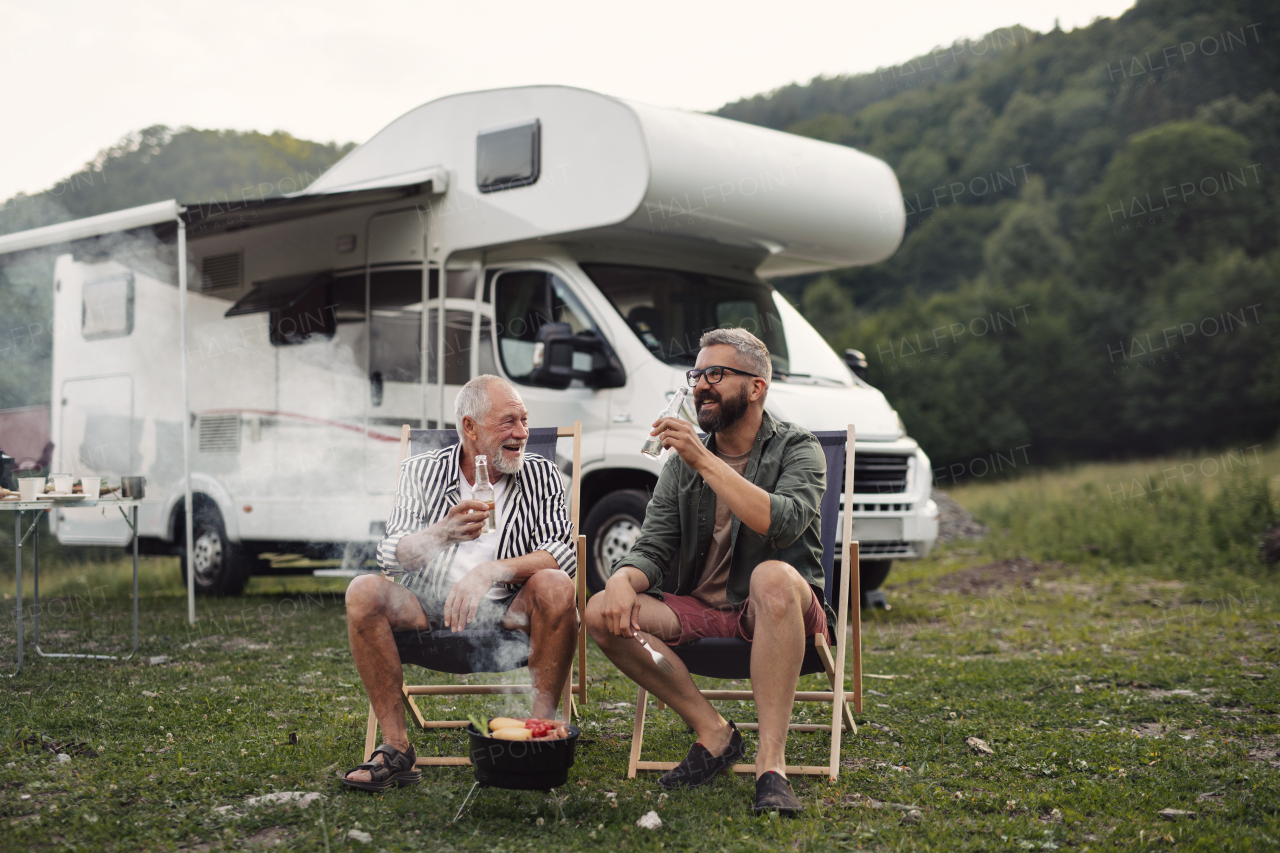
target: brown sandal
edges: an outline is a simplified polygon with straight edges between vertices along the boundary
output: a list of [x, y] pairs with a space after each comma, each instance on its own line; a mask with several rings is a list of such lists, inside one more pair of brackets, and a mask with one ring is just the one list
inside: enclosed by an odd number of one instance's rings
[[[372, 792], [383, 792], [396, 785], [403, 786], [419, 784], [423, 775], [416, 765], [416, 754], [412, 744], [403, 752], [388, 744], [383, 744], [375, 750], [369, 761], [362, 763], [337, 778], [347, 787]], [[371, 778], [368, 782], [352, 780], [345, 777], [358, 770], [369, 770]], [[380, 763], [373, 762], [372, 758], [380, 753], [384, 755], [384, 760]]]

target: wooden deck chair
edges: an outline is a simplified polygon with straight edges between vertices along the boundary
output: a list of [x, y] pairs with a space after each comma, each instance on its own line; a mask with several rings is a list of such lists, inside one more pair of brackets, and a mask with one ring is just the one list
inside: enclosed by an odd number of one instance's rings
[[[527, 667], [529, 636], [519, 631], [467, 629], [456, 633], [447, 630], [394, 632], [401, 663], [454, 674], [468, 674], [478, 671], [471, 662], [487, 656], [475, 653], [499, 643], [524, 644], [524, 653], [506, 672]], [[579, 534], [581, 467], [581, 421], [570, 427], [531, 429], [525, 452], [537, 454], [554, 462], [557, 437], [573, 437], [570, 515], [576, 545], [578, 568], [576, 579], [579, 614], [584, 613], [586, 601], [585, 537]], [[402, 682], [401, 694], [405, 708], [413, 724], [422, 730], [466, 727], [468, 720], [425, 720], [413, 696], [527, 694], [533, 692], [530, 684], [500, 685], [408, 685]], [[456, 444], [459, 440], [455, 430], [419, 430], [403, 425], [399, 461], [423, 452]], [[575, 688], [578, 704], [586, 704], [586, 642], [585, 623], [580, 620], [578, 643], [578, 683], [574, 687], [572, 665], [564, 686], [561, 704], [563, 719], [572, 720]], [[470, 765], [470, 758], [463, 756], [420, 756], [416, 763], [420, 766], [447, 766]], [[370, 760], [377, 745], [378, 723], [371, 704], [368, 718], [364, 752], [366, 761]]]
[[[837, 572], [835, 565], [836, 524], [842, 489], [838, 472], [844, 470], [844, 505], [851, 505], [854, 480], [854, 425], [849, 425], [846, 432], [816, 432], [827, 462], [827, 485], [821, 503], [823, 564], [826, 600], [835, 603], [838, 614], [835, 636], [836, 650], [834, 657], [825, 635], [807, 637], [801, 675], [825, 672], [831, 685], [831, 691], [796, 691], [795, 701], [832, 703], [831, 725], [792, 724], [787, 728], [794, 732], [830, 732], [830, 758], [828, 766], [787, 765], [787, 775], [827, 775], [832, 782], [838, 779], [842, 731], [858, 732], [843, 685], [847, 650], [852, 646], [853, 660], [852, 709], [861, 714], [862, 688], [860, 608], [853, 607], [852, 642], [848, 640], [850, 589], [859, 590], [859, 543], [851, 540], [851, 524], [843, 524], [842, 570]], [[704, 638], [671, 648], [692, 674], [722, 679], [750, 679], [751, 642], [736, 638]], [[670, 770], [677, 762], [640, 761], [643, 746], [647, 692], [639, 688], [627, 778], [634, 778], [638, 770]], [[754, 696], [750, 690], [701, 690], [708, 700], [751, 700]], [[735, 764], [733, 770], [740, 773], [755, 773], [755, 764]], [[737, 724], [740, 730], [758, 730], [758, 723]]]

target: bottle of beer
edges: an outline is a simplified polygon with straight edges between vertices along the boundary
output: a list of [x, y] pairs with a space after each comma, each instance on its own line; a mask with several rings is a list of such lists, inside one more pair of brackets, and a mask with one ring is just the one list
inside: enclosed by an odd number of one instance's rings
[[482, 529], [482, 535], [496, 531], [496, 512], [495, 493], [489, 478], [487, 455], [477, 455], [475, 461], [473, 496], [474, 500], [485, 502], [488, 507], [488, 517]]
[[[678, 416], [680, 408], [688, 394], [690, 389], [685, 386], [679, 386], [668, 404], [659, 415], [658, 419], [674, 417]], [[642, 447], [642, 453], [657, 460], [664, 449], [660, 437], [656, 436], [649, 436]]]

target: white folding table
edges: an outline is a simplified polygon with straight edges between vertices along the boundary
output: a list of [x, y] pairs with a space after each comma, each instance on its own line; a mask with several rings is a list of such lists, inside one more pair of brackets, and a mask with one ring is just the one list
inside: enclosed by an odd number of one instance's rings
[[[39, 656], [49, 658], [83, 658], [103, 660], [128, 660], [136, 653], [138, 646], [138, 541], [137, 534], [138, 500], [112, 499], [65, 501], [54, 498], [49, 500], [23, 501], [0, 501], [0, 512], [12, 512], [14, 517], [16, 588], [17, 669], [6, 676], [12, 678], [21, 672], [24, 661], [23, 586], [22, 544], [28, 536], [32, 536], [34, 582], [33, 623], [33, 647]], [[63, 507], [90, 507], [95, 506], [116, 506], [133, 532], [133, 640], [132, 651], [126, 656], [44, 652], [39, 646], [39, 618], [40, 614], [38, 524], [44, 512]], [[24, 533], [23, 522], [26, 512], [31, 512], [31, 520]]]

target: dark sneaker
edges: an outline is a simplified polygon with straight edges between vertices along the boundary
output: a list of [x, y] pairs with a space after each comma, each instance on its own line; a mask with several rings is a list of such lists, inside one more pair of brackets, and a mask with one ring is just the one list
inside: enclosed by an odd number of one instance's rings
[[708, 783], [720, 772], [730, 767], [745, 755], [745, 746], [742, 736], [731, 721], [732, 734], [729, 744], [720, 756], [714, 756], [700, 743], [694, 743], [685, 759], [677, 766], [659, 778], [659, 784], [667, 789], [683, 786], [692, 788]]
[[793, 792], [788, 780], [775, 771], [769, 771], [756, 780], [755, 791], [755, 802], [752, 810], [757, 814], [772, 811], [776, 811], [785, 816], [794, 816], [803, 810], [803, 805]]

